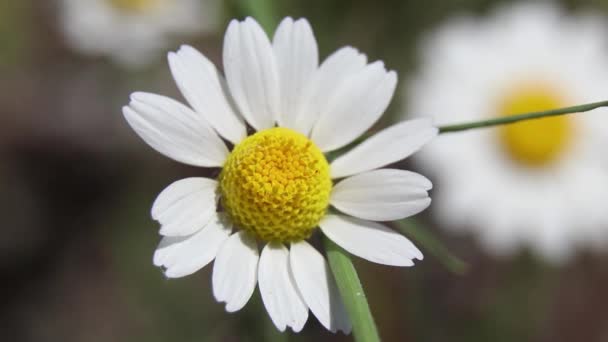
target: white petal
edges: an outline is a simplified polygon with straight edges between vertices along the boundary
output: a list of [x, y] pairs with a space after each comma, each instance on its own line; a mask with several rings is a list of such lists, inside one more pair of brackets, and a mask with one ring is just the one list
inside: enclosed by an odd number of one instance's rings
[[254, 291], [257, 281], [257, 268], [259, 255], [255, 239], [243, 231], [234, 234], [228, 239], [224, 243], [221, 247], [214, 262], [212, 281], [214, 295], [217, 301], [226, 302], [226, 311], [231, 312], [238, 311], [247, 303]]
[[298, 288], [306, 304], [324, 327], [333, 332], [341, 330], [347, 334], [351, 331], [351, 324], [345, 309], [332, 273], [325, 259], [318, 251], [305, 241], [294, 243], [291, 244], [290, 255], [290, 263], [292, 272]]
[[222, 77], [215, 66], [207, 58], [194, 48], [184, 45], [175, 53], [170, 51], [168, 58], [171, 71], [178, 87], [191, 106], [199, 113], [226, 139], [236, 144], [246, 136], [246, 129], [243, 120], [234, 112], [224, 91], [222, 84]]
[[278, 72], [274, 54], [269, 39], [256, 21], [251, 18], [246, 18], [244, 22], [231, 21], [225, 35], [223, 60], [227, 83], [234, 100], [245, 119], [258, 131], [272, 127], [277, 117], [279, 108], [279, 83]]
[[337, 244], [352, 254], [376, 263], [394, 266], [414, 266], [413, 259], [423, 260], [422, 253], [406, 238], [402, 235], [378, 223], [340, 215], [328, 215], [320, 222], [319, 226], [325, 235]]
[[157, 266], [161, 266], [165, 268], [165, 275], [170, 278], [177, 278], [192, 274], [205, 266], [214, 259], [221, 245], [229, 236], [232, 227], [226, 222], [217, 216], [215, 216], [204, 228], [193, 235], [185, 237], [163, 237], [154, 254], [153, 262]]
[[216, 210], [216, 197], [217, 181], [206, 178], [186, 178], [175, 182], [164, 189], [157, 197], [153, 204], [151, 212], [153, 218], [161, 223], [160, 234], [168, 236], [183, 236], [192, 234], [205, 226], [212, 218], [215, 214]]
[[397, 82], [397, 77], [394, 71], [386, 71], [382, 62], [378, 61], [368, 65], [361, 71], [348, 78], [336, 91], [325, 108], [321, 110], [318, 120], [312, 130], [311, 139], [325, 152], [337, 149], [351, 142], [362, 134], [378, 120], [389, 104], [394, 92]]
[[262, 299], [271, 319], [279, 331], [285, 331], [286, 327], [291, 327], [294, 332], [299, 332], [303, 327], [308, 317], [308, 309], [299, 294], [296, 287], [290, 271], [289, 260], [289, 252], [282, 244], [274, 243], [268, 243], [264, 248], [261, 254], [258, 270], [259, 287]]
[[304, 89], [308, 84], [318, 66], [318, 50], [316, 41], [309, 23], [306, 19], [300, 19], [294, 22], [293, 19], [288, 17], [283, 20], [275, 33], [273, 40], [273, 47], [276, 58], [278, 68], [281, 93], [280, 102], [280, 108], [277, 120], [280, 126], [296, 129], [296, 116], [298, 112], [298, 108], [303, 98], [302, 95]]
[[132, 94], [129, 106], [123, 107], [123, 113], [127, 121], [143, 140], [159, 152], [170, 158], [183, 163], [196, 166], [209, 167], [222, 166], [229, 152], [224, 143], [206, 121], [198, 114], [175, 100], [159, 95], [139, 92]]
[[438, 129], [433, 126], [430, 119], [423, 118], [403, 122], [389, 127], [369, 138], [348, 152], [334, 160], [331, 165], [331, 172], [332, 178], [339, 178], [385, 166], [403, 159], [417, 151], [437, 135]]
[[351, 47], [344, 47], [331, 54], [321, 65], [314, 75], [305, 89], [302, 96], [302, 102], [298, 109], [296, 124], [296, 129], [303, 134], [308, 136], [320, 113], [328, 104], [332, 96], [342, 83], [353, 75], [362, 70], [366, 64], [367, 60], [366, 56], [360, 53], [355, 49]]
[[336, 184], [332, 190], [330, 202], [333, 206], [345, 213], [362, 219], [378, 221], [391, 221], [405, 218], [416, 214], [427, 208], [430, 204], [431, 200], [428, 195], [427, 191], [431, 186], [431, 182], [421, 175], [408, 171], [393, 169], [380, 169], [359, 174], [345, 179]]

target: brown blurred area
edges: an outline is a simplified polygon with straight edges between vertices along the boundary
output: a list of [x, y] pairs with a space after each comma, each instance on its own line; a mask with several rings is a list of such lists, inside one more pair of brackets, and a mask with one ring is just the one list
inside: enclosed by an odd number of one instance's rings
[[[0, 210], [3, 219], [0, 241], [0, 341], [294, 341], [323, 340], [350, 341], [352, 337], [327, 333], [312, 316], [301, 334], [276, 335], [256, 293], [244, 310], [230, 315], [213, 298], [210, 287], [210, 267], [183, 279], [167, 280], [152, 263], [152, 254], [158, 242], [157, 225], [148, 215], [154, 197], [170, 182], [187, 176], [202, 175], [206, 171], [177, 164], [148, 148], [130, 129], [119, 111], [132, 91], [143, 90], [180, 98], [162, 53], [154, 64], [135, 71], [123, 69], [105, 58], [82, 56], [68, 48], [57, 24], [58, 16], [54, 1], [10, 0], [0, 3], [0, 175]], [[355, 261], [384, 341], [608, 341], [608, 256], [583, 253], [560, 267], [545, 264], [525, 251], [511, 259], [497, 259], [482, 253], [472, 238], [445, 234], [431, 225], [431, 217], [423, 217], [439, 240], [470, 265], [464, 276], [451, 273], [430, 255], [415, 268], [399, 269]], [[483, 13], [496, 1], [470, 0], [444, 1], [320, 1], [291, 1], [278, 11], [280, 15], [307, 16], [316, 30], [322, 58], [337, 47], [348, 44], [367, 52], [371, 59], [383, 59], [388, 66], [404, 74], [416, 67], [413, 55], [417, 35], [461, 9]], [[220, 60], [222, 34], [186, 39], [216, 62]], [[586, 5], [606, 12], [608, 3], [598, 1], [591, 3], [567, 2], [569, 8]]]

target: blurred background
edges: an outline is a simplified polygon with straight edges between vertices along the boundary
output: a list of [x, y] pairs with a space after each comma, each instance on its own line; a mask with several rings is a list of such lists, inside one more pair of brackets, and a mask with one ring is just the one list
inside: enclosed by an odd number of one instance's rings
[[[282, 16], [307, 17], [316, 33], [322, 59], [339, 47], [351, 44], [367, 54], [370, 60], [380, 59], [403, 80], [420, 65], [415, 51], [424, 33], [460, 12], [483, 16], [500, 1], [481, 0], [371, 1], [201, 1], [189, 12], [200, 11], [200, 16], [182, 20], [172, 16], [165, 29], [172, 34], [130, 36], [120, 30], [146, 31], [146, 22], [123, 26], [122, 19], [100, 18], [100, 1], [133, 17], [146, 0], [74, 0], [53, 0], [10, 0], [0, 2], [0, 210], [3, 219], [0, 242], [0, 341], [262, 341], [351, 340], [350, 336], [328, 334], [311, 315], [303, 333], [276, 334], [256, 292], [245, 309], [235, 314], [225, 314], [223, 305], [215, 302], [211, 292], [210, 267], [183, 279], [167, 280], [152, 263], [152, 254], [158, 242], [157, 225], [148, 214], [155, 196], [172, 181], [206, 172], [177, 163], [148, 148], [127, 125], [120, 112], [130, 93], [139, 90], [163, 94], [181, 99], [166, 63], [166, 52], [188, 42], [221, 66], [222, 35], [230, 18], [253, 15], [271, 32]], [[426, 239], [436, 240], [432, 248], [441, 250], [440, 243], [467, 265], [448, 268], [430, 253], [415, 268], [401, 269], [355, 261], [384, 341], [608, 341], [608, 255], [581, 251], [562, 265], [547, 263], [524, 249], [509, 257], [498, 258], [484, 253], [471, 236], [447, 234], [434, 224], [432, 210], [419, 217]], [[608, 15], [608, 0], [561, 2], [567, 12], [583, 8]], [[403, 101], [397, 95], [379, 127], [395, 120]], [[120, 56], [125, 49], [139, 50], [140, 55]], [[174, 22], [191, 20], [192, 26], [179, 28]], [[74, 16], [87, 19], [85, 24], [70, 22]], [[113, 37], [121, 44], [104, 46]], [[111, 23], [108, 33], [102, 32], [104, 23]], [[93, 7], [93, 15], [80, 7]]]

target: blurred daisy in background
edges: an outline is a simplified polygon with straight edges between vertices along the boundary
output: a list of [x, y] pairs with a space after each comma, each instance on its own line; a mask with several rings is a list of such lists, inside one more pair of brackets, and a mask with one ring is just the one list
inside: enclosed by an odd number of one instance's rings
[[119, 63], [128, 66], [142, 66], [157, 58], [159, 53], [168, 45], [170, 39], [174, 36], [215, 31], [221, 14], [221, 2], [217, 0], [60, 0], [60, 20], [69, 46], [86, 54], [98, 56], [109, 56]]
[[[608, 211], [605, 206], [608, 193], [608, 169], [605, 165], [608, 128], [605, 123], [608, 113], [605, 109], [587, 113], [536, 120], [488, 129], [448, 134], [437, 139], [417, 157], [422, 166], [434, 174], [437, 183], [433, 213], [442, 227], [473, 232], [490, 252], [506, 255], [524, 244], [553, 262], [564, 261], [578, 246], [605, 247], [608, 240]], [[473, 121], [526, 112], [545, 110], [608, 99], [608, 33], [604, 18], [588, 14], [572, 16], [547, 3], [522, 3], [514, 6], [501, 7], [487, 18], [460, 17], [450, 21], [428, 36], [422, 46], [420, 73], [411, 82], [407, 91], [407, 114], [434, 118], [436, 125]]]
[[[300, 331], [307, 320], [309, 308], [327, 330], [349, 332], [351, 328], [326, 260], [307, 240], [318, 227], [325, 235], [350, 253], [376, 263], [397, 266], [414, 266], [414, 259], [422, 260], [422, 254], [408, 239], [376, 221], [391, 221], [411, 216], [425, 209], [431, 202], [427, 192], [432, 186], [428, 179], [410, 171], [380, 168], [409, 156], [438, 134], [428, 119], [405, 121], [379, 132], [329, 163], [324, 154], [345, 147], [367, 131], [381, 116], [391, 101], [397, 82], [396, 72], [386, 70], [382, 61], [368, 63], [366, 56], [351, 47], [340, 48], [319, 65], [316, 40], [308, 21], [286, 18], [279, 26], [271, 42], [255, 20], [248, 18], [241, 22], [232, 20], [225, 35], [223, 54], [225, 80], [208, 59], [192, 47], [184, 46], [168, 57], [173, 78], [192, 109], [165, 96], [135, 92], [123, 112], [131, 127], [153, 148], [176, 161], [196, 166], [221, 168], [217, 179], [198, 177], [176, 181], [161, 192], [153, 205], [152, 217], [161, 223], [160, 234], [164, 236], [154, 255], [154, 265], [164, 267], [166, 277], [175, 278], [192, 274], [214, 260], [212, 283], [216, 299], [225, 303], [228, 312], [240, 310], [249, 300], [257, 284], [269, 316], [279, 330]], [[225, 141], [235, 146], [230, 150]], [[263, 246], [259, 254], [258, 241]]]

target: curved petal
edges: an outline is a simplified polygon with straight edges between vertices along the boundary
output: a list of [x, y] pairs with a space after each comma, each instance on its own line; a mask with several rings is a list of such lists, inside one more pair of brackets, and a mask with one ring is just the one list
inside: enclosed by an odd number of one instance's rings
[[216, 181], [208, 178], [186, 178], [175, 182], [164, 189], [157, 197], [152, 206], [151, 214], [153, 219], [159, 221], [161, 224], [160, 234], [168, 236], [184, 236], [192, 234], [205, 226], [212, 218], [215, 214], [216, 210], [216, 189], [218, 185]]
[[387, 128], [369, 138], [348, 152], [334, 160], [331, 164], [331, 174], [332, 178], [340, 178], [381, 167], [396, 162], [405, 158], [417, 151], [424, 145], [437, 136], [438, 132], [437, 127], [433, 126], [430, 119], [423, 118], [403, 122]]
[[336, 184], [332, 190], [330, 203], [339, 210], [349, 215], [368, 220], [381, 221], [389, 221], [401, 219], [417, 214], [428, 207], [431, 201], [426, 191], [432, 186], [430, 181], [421, 175], [408, 171], [393, 169], [380, 169], [359, 174], [345, 179]]
[[262, 299], [271, 319], [279, 331], [285, 331], [286, 327], [291, 327], [294, 332], [299, 332], [303, 327], [308, 317], [308, 309], [299, 294], [291, 274], [289, 264], [289, 253], [284, 245], [277, 243], [268, 243], [262, 251], [259, 263], [258, 272], [259, 287]]
[[280, 90], [278, 72], [274, 54], [269, 39], [256, 21], [248, 17], [243, 22], [231, 21], [227, 30], [224, 41], [223, 60], [227, 83], [233, 98], [241, 113], [253, 128], [259, 131], [273, 126], [278, 115]]
[[154, 254], [153, 263], [157, 266], [161, 266], [165, 268], [165, 275], [170, 278], [177, 278], [192, 274], [205, 266], [214, 259], [220, 247], [230, 235], [231, 227], [228, 223], [221, 219], [216, 215], [205, 227], [193, 235], [185, 237], [163, 237]]
[[423, 254], [406, 238], [402, 235], [378, 223], [340, 215], [328, 215], [320, 222], [319, 226], [325, 235], [337, 244], [352, 254], [376, 263], [394, 266], [414, 266], [413, 259], [423, 260]]
[[393, 71], [386, 71], [382, 62], [378, 61], [368, 65], [364, 69], [348, 78], [335, 92], [325, 108], [321, 109], [319, 117], [312, 130], [311, 138], [319, 147], [324, 152], [335, 150], [348, 144], [361, 135], [377, 121], [386, 109], [393, 95], [397, 82], [397, 74]]
[[213, 292], [217, 301], [222, 302], [226, 302], [226, 311], [231, 312], [237, 311], [244, 307], [254, 292], [257, 281], [257, 270], [259, 255], [255, 239], [253, 238], [244, 231], [241, 231], [234, 234], [224, 242], [219, 251], [214, 262], [212, 278]]
[[169, 52], [168, 57], [169, 65], [174, 79], [178, 87], [190, 105], [208, 121], [221, 136], [235, 144], [242, 140], [246, 135], [246, 130], [244, 122], [232, 108], [222, 85], [222, 79], [213, 63], [198, 51], [190, 46], [184, 45], [176, 52]]
[[189, 108], [174, 100], [160, 95], [139, 92], [131, 94], [131, 103], [123, 108], [123, 114], [130, 125], [143, 140], [156, 150], [166, 156], [180, 162], [191, 165], [205, 167], [217, 167], [222, 165], [229, 152], [224, 143], [204, 119]]
[[332, 96], [344, 81], [354, 74], [362, 70], [365, 66], [367, 61], [367, 57], [352, 47], [343, 47], [327, 57], [315, 73], [302, 94], [302, 101], [298, 109], [296, 117], [296, 129], [306, 136], [309, 136], [311, 130], [318, 118], [320, 113], [328, 104]]
[[276, 58], [278, 69], [281, 93], [280, 102], [280, 107], [277, 120], [279, 125], [297, 130], [296, 123], [296, 117], [302, 98], [303, 89], [306, 87], [318, 66], [318, 50], [316, 41], [311, 27], [306, 19], [299, 19], [294, 22], [292, 18], [287, 17], [280, 24], [275, 33], [273, 40], [273, 48]]
[[291, 244], [290, 255], [290, 264], [296, 284], [306, 304], [324, 327], [333, 332], [341, 330], [348, 335], [352, 327], [333, 276], [329, 267], [325, 259], [318, 251], [305, 241], [296, 242]]

